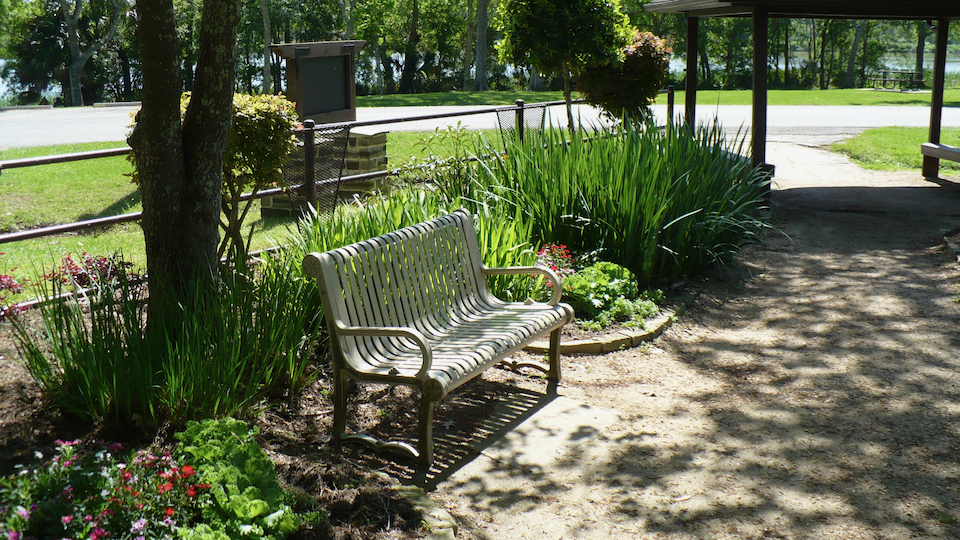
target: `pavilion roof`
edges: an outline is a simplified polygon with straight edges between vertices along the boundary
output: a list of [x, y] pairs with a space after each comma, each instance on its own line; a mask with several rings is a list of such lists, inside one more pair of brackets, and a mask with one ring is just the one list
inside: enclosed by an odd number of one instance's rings
[[839, 18], [862, 19], [912, 19], [916, 20], [937, 19], [960, 19], [960, 1], [954, 0], [652, 0], [644, 9], [654, 12], [683, 13], [693, 16], [723, 16], [752, 15], [754, 8], [765, 8], [771, 18]]

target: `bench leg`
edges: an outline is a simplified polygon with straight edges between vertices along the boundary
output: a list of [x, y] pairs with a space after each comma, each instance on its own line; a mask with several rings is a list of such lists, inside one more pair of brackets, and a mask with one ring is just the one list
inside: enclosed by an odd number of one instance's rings
[[348, 374], [343, 370], [334, 369], [334, 407], [333, 430], [333, 439], [340, 442], [346, 434], [346, 419], [348, 391]]
[[552, 383], [559, 383], [561, 379], [560, 348], [560, 344], [562, 328], [559, 328], [551, 332], [549, 342], [549, 347], [548, 357], [549, 365], [548, 380]]
[[437, 403], [422, 396], [419, 411], [419, 423], [418, 460], [425, 470], [429, 468], [432, 464], [434, 459], [434, 446], [432, 433], [435, 405]]

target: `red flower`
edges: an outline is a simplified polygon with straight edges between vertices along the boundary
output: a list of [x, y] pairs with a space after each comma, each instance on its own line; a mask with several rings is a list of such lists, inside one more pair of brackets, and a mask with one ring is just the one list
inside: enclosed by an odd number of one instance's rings
[[175, 512], [173, 508], [172, 507], [168, 507], [165, 511], [165, 514], [168, 516], [173, 516]]
[[187, 489], [186, 493], [188, 497], [195, 497], [197, 494], [196, 488], [194, 485], [190, 485]]
[[181, 472], [180, 474], [181, 478], [188, 478], [196, 473], [195, 469], [191, 465], [186, 465], [181, 468]]
[[172, 482], [166, 482], [165, 484], [161, 484], [158, 488], [158, 489], [160, 493], [164, 493], [173, 489], [173, 485]]

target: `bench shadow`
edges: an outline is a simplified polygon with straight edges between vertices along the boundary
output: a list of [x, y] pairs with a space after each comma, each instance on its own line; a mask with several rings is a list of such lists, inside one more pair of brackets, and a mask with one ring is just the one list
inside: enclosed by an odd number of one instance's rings
[[[404, 483], [418, 486], [430, 491], [472, 462], [484, 452], [559, 397], [556, 385], [550, 385], [543, 391], [529, 390], [509, 384], [484, 381], [474, 381], [465, 386], [496, 386], [496, 402], [490, 402], [488, 390], [470, 388], [455, 396], [449, 396], [443, 411], [438, 411], [434, 424], [434, 435], [435, 459], [431, 467], [426, 470], [408, 461], [393, 461], [384, 471]], [[391, 454], [388, 458], [398, 458]]]

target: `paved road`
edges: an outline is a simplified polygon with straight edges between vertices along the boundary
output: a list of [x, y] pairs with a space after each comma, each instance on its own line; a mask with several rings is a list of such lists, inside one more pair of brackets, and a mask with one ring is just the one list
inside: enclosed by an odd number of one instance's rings
[[[14, 109], [0, 110], [0, 148], [40, 146], [50, 144], [125, 140], [132, 114], [137, 110], [132, 106], [49, 109]], [[789, 135], [813, 136], [830, 135], [852, 135], [868, 128], [884, 126], [928, 126], [930, 111], [926, 107], [868, 106], [847, 107], [825, 106], [771, 106], [768, 111], [768, 130], [771, 141]], [[471, 111], [482, 107], [421, 107], [363, 108], [358, 110], [358, 121], [379, 120], [440, 113]], [[727, 130], [748, 129], [752, 112], [749, 106], [701, 106], [697, 107], [700, 121], [718, 119]], [[460, 123], [469, 128], [496, 128], [496, 116], [492, 113], [450, 119], [388, 124], [382, 127], [389, 130], [431, 130], [435, 127]], [[601, 121], [596, 109], [582, 105], [575, 107], [574, 115], [583, 124], [595, 124]], [[943, 115], [943, 126], [960, 127], [960, 108], [946, 108]], [[557, 125], [567, 125], [562, 107], [554, 107], [549, 115]], [[661, 122], [665, 119], [666, 106], [655, 106], [654, 112]]]

